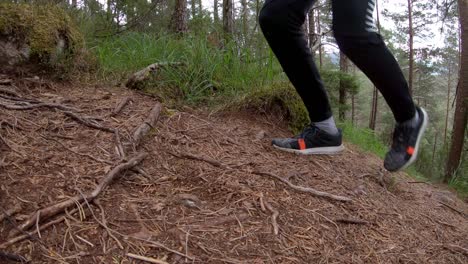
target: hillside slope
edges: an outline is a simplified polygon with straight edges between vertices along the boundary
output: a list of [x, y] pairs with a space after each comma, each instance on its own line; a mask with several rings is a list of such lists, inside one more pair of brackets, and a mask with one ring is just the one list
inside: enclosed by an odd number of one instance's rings
[[[9, 241], [20, 233], [13, 231], [37, 210], [91, 191], [107, 173], [123, 162], [118, 155], [113, 134], [87, 126], [65, 113], [70, 111], [94, 124], [109, 128], [118, 128], [128, 158], [139, 152], [149, 153], [137, 170], [127, 171], [90, 203], [79, 203], [54, 217], [34, 224], [27, 230], [33, 234], [26, 240], [11, 243], [0, 251], [21, 255], [35, 263], [146, 263], [127, 257], [127, 253], [158, 259], [162, 263], [468, 263], [468, 205], [446, 190], [426, 183], [416, 182], [403, 173], [390, 174], [383, 170], [381, 159], [347, 143], [343, 154], [335, 156], [299, 156], [271, 149], [269, 142], [271, 137], [291, 135], [273, 117], [244, 113], [224, 113], [211, 115], [205, 111], [164, 109], [156, 125], [138, 148], [126, 144], [155, 104], [155, 99], [123, 89], [52, 83], [40, 79], [1, 75], [0, 105], [23, 107], [38, 104], [37, 100], [66, 106], [65, 110], [52, 106], [18, 110], [1, 109], [0, 117], [0, 220], [5, 210], [13, 215], [0, 222], [0, 244]], [[293, 188], [284, 182], [295, 186], [306, 187], [353, 199], [346, 202], [315, 196]], [[119, 114], [109, 115], [126, 96], [133, 99]], [[35, 231], [55, 219], [57, 223], [40, 231], [40, 239]]]

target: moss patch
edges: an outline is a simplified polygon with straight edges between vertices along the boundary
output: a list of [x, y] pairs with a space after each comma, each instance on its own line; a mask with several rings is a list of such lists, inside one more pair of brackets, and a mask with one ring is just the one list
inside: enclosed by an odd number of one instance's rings
[[83, 47], [84, 40], [82, 35], [77, 28], [75, 24], [63, 9], [55, 5], [34, 5], [22, 4], [0, 3], [0, 38], [7, 38], [20, 43], [22, 42], [28, 45], [31, 51], [31, 55], [40, 59], [40, 60], [49, 62], [50, 58], [57, 55], [57, 48], [62, 39], [64, 42], [63, 52], [66, 54], [73, 54]]
[[287, 82], [280, 82], [272, 85], [259, 88], [247, 92], [243, 95], [231, 101], [226, 107], [227, 108], [248, 109], [265, 113], [270, 113], [281, 116], [288, 122], [289, 128], [292, 132], [297, 133], [301, 131], [306, 125], [310, 123], [306, 109], [301, 99], [293, 87]]

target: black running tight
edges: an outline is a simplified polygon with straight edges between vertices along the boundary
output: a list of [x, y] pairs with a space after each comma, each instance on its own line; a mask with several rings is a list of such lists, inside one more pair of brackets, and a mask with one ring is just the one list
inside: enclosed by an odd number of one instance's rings
[[[356, 66], [362, 70], [381, 92], [392, 111], [397, 122], [403, 122], [413, 117], [415, 113], [415, 108], [405, 79], [397, 62], [384, 43], [381, 37], [377, 32], [372, 17], [374, 6], [374, 0], [332, 0], [333, 24], [334, 35], [340, 48]], [[315, 65], [302, 28], [306, 15], [316, 0], [266, 0], [259, 17], [260, 25], [264, 35], [286, 74], [303, 100], [312, 122], [322, 121], [332, 116], [329, 100], [318, 71]]]

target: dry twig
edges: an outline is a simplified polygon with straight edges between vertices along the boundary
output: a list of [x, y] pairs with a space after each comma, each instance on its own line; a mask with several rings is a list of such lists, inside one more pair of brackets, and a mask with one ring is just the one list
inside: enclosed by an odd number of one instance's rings
[[454, 244], [447, 244], [443, 245], [443, 248], [447, 249], [453, 252], [461, 253], [467, 256], [468, 256], [468, 249]]
[[124, 172], [134, 167], [140, 163], [148, 155], [145, 153], [139, 153], [127, 161], [120, 164], [113, 169], [102, 179], [97, 187], [90, 193], [83, 195], [78, 195], [71, 198], [65, 201], [59, 203], [39, 210], [35, 213], [24, 223], [20, 227], [21, 230], [25, 230], [32, 226], [36, 221], [39, 214], [40, 216], [40, 220], [39, 222], [49, 218], [62, 212], [67, 208], [78, 203], [85, 201], [90, 202], [94, 199], [108, 186], [119, 176]]
[[22, 235], [20, 235], [9, 240], [2, 244], [0, 244], [0, 248], [5, 248], [10, 246], [16, 243], [26, 239], [29, 238], [33, 238], [33, 236], [38, 230], [41, 231], [51, 226], [61, 222], [65, 220], [65, 217], [61, 217], [57, 219], [41, 226], [37, 229], [33, 230], [35, 231], [28, 232]]
[[279, 234], [279, 228], [277, 222], [277, 217], [279, 216], [279, 212], [269, 203], [265, 200], [264, 203], [265, 207], [272, 213], [272, 220], [271, 218], [274, 234], [277, 235]]
[[[301, 192], [308, 193], [314, 196], [319, 197], [327, 198], [331, 200], [346, 202], [352, 201], [352, 199], [347, 197], [343, 196], [336, 195], [321, 191], [319, 191], [309, 187], [298, 186], [292, 183], [288, 180], [274, 174], [266, 172], [258, 171], [250, 171], [238, 169], [240, 171], [248, 173], [252, 173], [261, 176], [267, 176], [278, 180], [284, 183], [292, 189]], [[208, 158], [197, 156], [192, 154], [182, 153], [176, 153], [168, 152], [177, 157], [190, 159], [202, 161], [206, 162], [214, 166], [225, 169], [231, 169], [231, 168], [215, 160]]]
[[348, 224], [365, 225], [372, 224], [369, 222], [364, 220], [358, 219], [350, 219], [338, 218], [340, 219], [335, 219], [336, 223], [337, 222]]
[[151, 263], [160, 264], [169, 264], [168, 262], [161, 260], [148, 257], [138, 255], [130, 253], [127, 253], [126, 256], [139, 260], [144, 261]]
[[464, 217], [467, 218], [467, 214], [452, 206], [446, 203], [439, 201], [440, 204], [443, 205], [448, 208], [458, 213]]

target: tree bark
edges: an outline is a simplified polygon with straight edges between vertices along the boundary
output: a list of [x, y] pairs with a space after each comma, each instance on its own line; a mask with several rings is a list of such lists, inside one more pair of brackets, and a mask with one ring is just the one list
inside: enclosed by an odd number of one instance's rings
[[242, 31], [244, 39], [248, 38], [247, 37], [248, 30], [248, 26], [247, 7], [247, 0], [241, 0], [241, 5], [242, 9], [241, 9], [242, 27]]
[[[343, 80], [340, 79], [339, 96], [339, 118], [340, 122], [345, 120], [346, 112], [346, 104], [347, 90], [348, 88]], [[348, 59], [344, 54], [344, 53], [340, 51], [340, 71], [343, 73], [348, 73]]]
[[214, 0], [213, 5], [213, 15], [215, 24], [218, 24], [219, 22], [218, 4], [218, 0]]
[[[186, 9], [187, 5], [187, 0], [176, 0], [174, 11], [171, 19], [171, 23], [172, 31], [176, 33], [183, 33], [187, 31], [187, 21], [186, 19], [187, 13]], [[194, 0], [192, 0], [193, 3]]]
[[[315, 23], [315, 9], [311, 9], [308, 15], [309, 21], [309, 29], [308, 36], [309, 44], [309, 48], [312, 48], [316, 40]], [[315, 50], [311, 50], [311, 53], [314, 60], [315, 58]]]
[[232, 37], [233, 29], [233, 21], [232, 0], [223, 0], [223, 28], [225, 39], [226, 41], [230, 39]]
[[461, 52], [460, 61], [461, 65], [460, 70], [459, 79], [456, 96], [456, 103], [454, 116], [454, 120], [451, 144], [449, 153], [444, 181], [447, 182], [451, 180], [455, 172], [459, 166], [462, 152], [467, 123], [468, 86], [468, 0], [458, 0], [458, 8], [461, 32], [460, 36], [461, 42]]
[[[369, 127], [371, 130], [375, 130], [376, 122], [377, 118], [378, 104], [378, 90], [376, 86], [374, 86], [373, 89], [373, 94], [371, 107], [371, 111], [369, 123]], [[380, 17], [378, 1], [379, 0], [376, 0], [375, 5], [376, 3], [377, 23], [378, 33], [381, 34]]]
[[447, 98], [446, 107], [445, 126], [444, 131], [443, 146], [445, 146], [447, 137], [448, 121], [449, 115], [450, 101], [450, 97], [451, 79], [451, 68], [450, 63], [449, 61], [448, 70], [448, 74], [447, 93]]
[[[195, 1], [197, 0], [191, 0], [191, 9], [192, 17], [193, 19], [196, 15], [196, 3]], [[179, 0], [175, 0], [177, 1]], [[176, 4], [177, 6], [177, 3]]]
[[408, 79], [409, 91], [412, 96], [413, 92], [413, 73], [414, 55], [413, 42], [414, 44], [413, 37], [414, 37], [412, 17], [412, 0], [408, 0], [408, 7], [409, 27], [409, 70]]
[[[321, 44], [318, 49], [319, 53], [319, 68], [322, 69], [323, 65], [323, 56], [322, 52], [323, 52]], [[317, 12], [317, 32], [321, 33], [321, 29], [320, 14], [320, 8]]]

